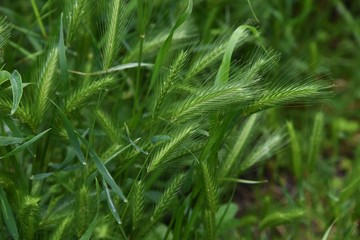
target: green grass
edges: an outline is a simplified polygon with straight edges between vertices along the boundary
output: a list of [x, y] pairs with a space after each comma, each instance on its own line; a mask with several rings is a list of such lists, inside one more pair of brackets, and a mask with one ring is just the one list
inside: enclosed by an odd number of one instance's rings
[[[341, 1], [325, 2], [320, 16], [316, 16], [319, 6], [312, 1], [297, 2], [274, 0], [263, 3], [259, 1], [142, 1], [138, 0], [84, 1], [4, 1], [0, 11], [0, 39], [2, 67], [0, 73], [0, 194], [1, 198], [0, 237], [6, 239], [270, 239], [355, 239], [358, 235], [356, 220], [358, 216], [359, 150], [344, 150], [339, 142], [345, 141], [338, 135], [355, 136], [359, 126], [353, 118], [357, 114], [344, 114], [342, 107], [348, 107], [349, 98], [336, 96], [339, 101], [331, 105], [328, 100], [333, 97], [334, 84], [324, 66], [332, 70], [335, 81], [346, 72], [350, 84], [354, 84], [356, 60], [342, 62], [351, 51], [358, 42], [358, 19]], [[331, 46], [344, 36], [351, 36], [345, 47], [330, 55]], [[336, 13], [334, 35], [325, 32], [333, 27], [324, 20]], [[323, 30], [308, 25], [309, 18]], [[355, 144], [346, 138], [346, 147]], [[339, 71], [344, 63], [349, 71]]]

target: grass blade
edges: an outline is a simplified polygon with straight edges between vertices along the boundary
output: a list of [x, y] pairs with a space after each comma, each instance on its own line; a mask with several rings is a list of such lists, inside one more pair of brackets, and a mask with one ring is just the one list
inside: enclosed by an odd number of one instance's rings
[[[127, 200], [121, 189], [116, 183], [106, 168], [104, 164], [93, 149], [90, 147], [88, 147], [89, 153], [95, 164], [97, 169], [104, 179], [110, 186], [117, 195], [125, 202], [127, 202]], [[88, 143], [83, 137], [79, 136], [79, 137], [84, 145], [88, 146], [89, 145]]]
[[33, 175], [29, 178], [32, 180], [42, 180], [54, 174], [54, 172], [49, 172], [47, 173], [42, 173], [34, 175]]
[[107, 184], [104, 178], [103, 179], [103, 185], [105, 189], [108, 205], [112, 215], [113, 215], [118, 224], [122, 224], [122, 223], [116, 208], [111, 198], [111, 195], [109, 190], [107, 186]]
[[11, 115], [13, 115], [17, 109], [19, 105], [23, 92], [22, 80], [21, 76], [16, 69], [10, 76], [10, 80], [12, 88], [13, 98], [13, 102], [11, 111]]
[[316, 115], [314, 124], [310, 141], [310, 144], [309, 149], [310, 147], [308, 158], [308, 162], [310, 169], [313, 165], [314, 166], [316, 159], [318, 156], [322, 139], [323, 137], [324, 117], [322, 113], [320, 112]]
[[337, 220], [335, 220], [328, 228], [325, 233], [322, 239], [323, 240], [328, 240], [328, 239], [330, 235], [330, 233], [335, 224]]
[[24, 140], [24, 138], [12, 137], [10, 137], [0, 136], [0, 146], [5, 146], [13, 144], [18, 144], [23, 142]]
[[63, 13], [61, 13], [60, 27], [60, 31], [59, 38], [58, 47], [59, 61], [61, 72], [63, 79], [63, 80], [67, 80], [68, 76], [68, 67], [66, 57], [66, 51], [64, 42], [64, 38], [63, 21]]
[[44, 25], [42, 21], [42, 16], [41, 18], [40, 13], [36, 4], [35, 0], [31, 0], [32, 7], [36, 17], [36, 19], [40, 28], [42, 34], [45, 39], [47, 36], [46, 31]]
[[81, 147], [74, 129], [73, 128], [70, 122], [67, 118], [65, 114], [63, 112], [53, 101], [49, 99], [56, 108], [58, 109], [60, 117], [61, 118], [63, 122], [71, 144], [74, 149], [77, 156], [80, 162], [84, 165], [86, 165], [85, 158], [83, 153], [81, 149]]
[[303, 167], [302, 166], [300, 145], [298, 136], [295, 130], [292, 122], [287, 122], [287, 126], [290, 138], [292, 154], [293, 168], [294, 173], [297, 179], [300, 179], [302, 172]]
[[224, 85], [228, 82], [229, 76], [230, 67], [232, 54], [238, 42], [241, 38], [245, 39], [247, 37], [246, 26], [239, 26], [233, 33], [228, 43], [224, 54], [223, 59], [216, 77], [215, 82], [215, 86], [220, 86]]
[[19, 239], [19, 236], [17, 227], [13, 212], [11, 208], [5, 193], [1, 187], [0, 190], [0, 207], [6, 226], [12, 237], [12, 238], [16, 240]]
[[269, 181], [265, 180], [261, 181], [257, 180], [249, 180], [245, 179], [229, 178], [220, 178], [220, 180], [225, 181], [233, 182], [237, 183], [248, 184], [259, 184], [266, 183]]
[[1, 159], [6, 158], [10, 156], [14, 155], [24, 150], [32, 144], [39, 139], [49, 131], [52, 129], [50, 128], [33, 137], [28, 141], [19, 146], [10, 152], [5, 155], [1, 157], [0, 158]]
[[148, 63], [125, 63], [127, 64], [123, 64], [117, 65], [106, 70], [104, 70], [93, 72], [88, 73], [79, 71], [69, 70], [69, 72], [75, 74], [85, 76], [89, 76], [107, 74], [113, 72], [122, 71], [128, 69], [136, 68], [141, 67], [148, 67], [150, 68], [154, 66], [154, 64]]

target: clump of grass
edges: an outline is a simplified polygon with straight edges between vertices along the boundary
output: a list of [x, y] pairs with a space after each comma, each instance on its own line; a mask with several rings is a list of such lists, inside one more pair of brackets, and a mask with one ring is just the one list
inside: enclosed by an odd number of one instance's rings
[[[255, 28], [248, 25], [242, 25], [210, 43], [179, 42], [178, 33], [191, 32], [193, 3], [189, 0], [185, 9], [182, 4], [168, 2], [143, 5], [141, 1], [98, 1], [99, 9], [107, 9], [100, 13], [91, 8], [88, 2], [78, 0], [67, 3], [62, 14], [57, 14], [58, 47], [51, 44], [43, 49], [46, 57], [31, 69], [23, 69], [25, 81], [20, 83], [24, 93], [19, 106], [11, 117], [5, 114], [1, 115], [0, 176], [11, 176], [0, 178], [0, 193], [4, 198], [1, 210], [6, 216], [1, 220], [0, 235], [13, 237], [57, 239], [64, 238], [96, 239], [119, 236], [124, 238], [141, 239], [163, 229], [162, 237], [184, 236], [188, 239], [202, 238], [217, 239], [225, 236], [218, 216], [224, 213], [223, 204], [232, 201], [230, 190], [235, 182], [250, 182], [238, 177], [273, 156], [286, 144], [286, 137], [283, 130], [264, 131], [258, 127], [260, 115], [253, 113], [295, 102], [317, 101], [323, 99], [329, 87], [327, 83], [311, 79], [296, 81], [285, 74], [274, 74], [271, 69], [279, 64], [279, 56], [263, 45]], [[149, 42], [133, 33], [156, 32], [156, 20], [164, 6], [169, 3], [178, 18], [170, 22], [165, 37], [158, 37]], [[298, 211], [293, 214], [280, 212], [268, 216], [258, 227], [265, 228], [273, 221], [281, 223], [302, 217]], [[44, 37], [52, 31], [45, 32], [43, 27], [42, 12], [34, 5], [37, 20]], [[11, 98], [0, 97], [0, 107], [9, 110], [12, 105]], [[239, 50], [250, 49], [253, 54], [243, 55]], [[86, 30], [77, 32], [78, 27], [86, 24]], [[318, 142], [318, 130], [314, 131], [314, 141]], [[90, 69], [92, 73], [81, 72], [77, 69]], [[7, 38], [7, 33], [0, 32], [2, 38]], [[39, 43], [39, 38], [28, 41]], [[93, 61], [89, 54], [100, 61]], [[138, 62], [126, 62], [131, 58]], [[154, 50], [154, 41], [159, 48]], [[163, 12], [169, 18], [171, 13]], [[61, 22], [65, 15], [65, 25]], [[261, 47], [253, 47], [260, 43]]]

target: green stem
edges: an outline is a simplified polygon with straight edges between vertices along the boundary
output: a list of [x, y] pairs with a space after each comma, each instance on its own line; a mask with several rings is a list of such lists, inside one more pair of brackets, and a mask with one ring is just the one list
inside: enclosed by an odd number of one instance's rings
[[45, 28], [43, 23], [37, 6], [35, 2], [35, 0], [31, 0], [32, 7], [34, 11], [36, 18], [37, 21], [40, 28], [42, 34], [44, 38], [47, 38], [47, 36]]

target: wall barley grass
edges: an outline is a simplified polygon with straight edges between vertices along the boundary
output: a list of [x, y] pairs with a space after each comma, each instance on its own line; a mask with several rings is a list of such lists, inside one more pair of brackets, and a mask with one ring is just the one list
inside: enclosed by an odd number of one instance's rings
[[[209, 20], [205, 32], [200, 33], [199, 9], [203, 9], [202, 1], [153, 1], [127, 0], [95, 1], [73, 0], [62, 3], [55, 1], [32, 2], [35, 16], [22, 12], [23, 2], [15, 1], [11, 8], [8, 0], [4, 0], [6, 4], [0, 11], [9, 15], [7, 19], [0, 17], [0, 47], [8, 54], [8, 45], [13, 53], [4, 57], [6, 69], [11, 69], [12, 75], [4, 69], [0, 70], [0, 189], [1, 200], [0, 238], [29, 239], [202, 239], [240, 239], [239, 230], [257, 229], [263, 233], [272, 227], [304, 218], [303, 208], [291, 208], [287, 211], [268, 211], [260, 217], [237, 216], [237, 184], [267, 182], [239, 178], [278, 153], [287, 142], [287, 136], [283, 130], [263, 124], [269, 111], [262, 115], [254, 113], [292, 103], [307, 103], [327, 98], [329, 86], [327, 82], [311, 78], [296, 78], [281, 69], [279, 54], [264, 45], [257, 29], [247, 24], [225, 29], [226, 22], [220, 19]], [[314, 126], [312, 141], [314, 146], [309, 157], [309, 164], [314, 162], [319, 151], [322, 120], [318, 117]], [[11, 24], [14, 36], [13, 45], [7, 41]], [[247, 205], [240, 204], [241, 213], [245, 214]], [[289, 125], [290, 136], [294, 139], [294, 129]], [[54, 45], [48, 36], [54, 36], [58, 44]], [[208, 35], [202, 39], [194, 38], [203, 34]], [[302, 176], [300, 170], [296, 170], [297, 177]], [[37, 23], [33, 25], [23, 24], [30, 21]], [[214, 18], [220, 12], [214, 11]], [[37, 57], [43, 51], [44, 57]]]

